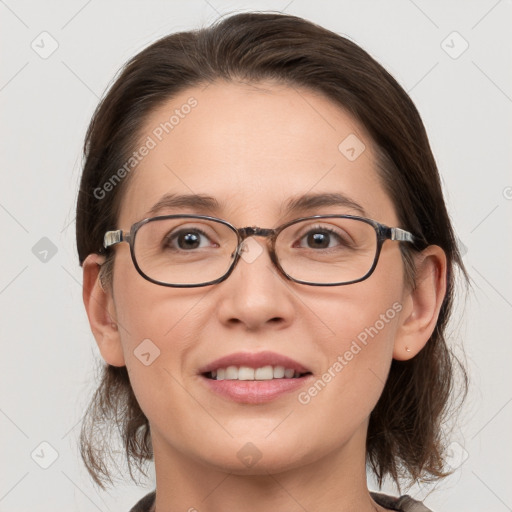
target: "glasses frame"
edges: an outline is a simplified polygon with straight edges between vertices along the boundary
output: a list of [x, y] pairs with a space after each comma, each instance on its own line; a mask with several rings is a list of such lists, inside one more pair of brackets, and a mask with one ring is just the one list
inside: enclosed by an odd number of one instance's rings
[[[284, 277], [296, 283], [312, 286], [342, 286], [356, 283], [368, 279], [376, 268], [383, 245], [386, 240], [412, 243], [418, 249], [426, 244], [422, 239], [403, 229], [396, 227], [390, 227], [371, 219], [354, 215], [330, 214], [301, 217], [285, 223], [275, 228], [261, 228], [256, 226], [237, 228], [227, 221], [216, 217], [192, 214], [175, 214], [146, 218], [133, 224], [128, 232], [121, 229], [108, 231], [104, 234], [104, 250], [126, 241], [130, 247], [131, 258], [136, 269], [143, 278], [155, 284], [168, 287], [183, 288], [191, 288], [207, 286], [220, 283], [228, 278], [235, 268], [243, 251], [243, 243], [247, 237], [258, 236], [267, 238], [270, 243], [268, 247], [270, 258], [274, 265]], [[186, 218], [208, 220], [220, 223], [228, 227], [236, 234], [238, 242], [233, 261], [223, 276], [214, 280], [203, 283], [193, 284], [171, 284], [155, 280], [145, 274], [139, 266], [135, 254], [135, 241], [138, 230], [143, 226], [151, 222], [173, 218]], [[335, 283], [315, 283], [296, 279], [287, 274], [280, 265], [275, 249], [275, 243], [278, 236], [284, 229], [294, 224], [308, 220], [323, 219], [328, 218], [339, 218], [354, 219], [368, 224], [374, 228], [377, 239], [377, 246], [373, 264], [367, 273], [362, 277], [352, 281]]]

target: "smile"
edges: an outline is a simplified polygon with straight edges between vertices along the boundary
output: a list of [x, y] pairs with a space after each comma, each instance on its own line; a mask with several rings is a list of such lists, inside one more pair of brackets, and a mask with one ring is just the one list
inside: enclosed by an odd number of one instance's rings
[[263, 366], [258, 368], [254, 368], [246, 366], [235, 366], [231, 365], [226, 368], [218, 368], [217, 370], [213, 370], [204, 374], [207, 378], [220, 381], [221, 380], [259, 381], [264, 381], [276, 379], [284, 379], [299, 378], [304, 375], [311, 373], [309, 372], [302, 373], [293, 369], [278, 365], [274, 366], [270, 365]]

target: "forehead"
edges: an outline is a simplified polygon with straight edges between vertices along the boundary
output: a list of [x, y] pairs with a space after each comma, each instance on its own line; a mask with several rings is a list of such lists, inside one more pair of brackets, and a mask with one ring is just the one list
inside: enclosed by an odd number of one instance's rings
[[250, 217], [250, 224], [275, 225], [286, 212], [286, 206], [304, 194], [338, 193], [363, 206], [369, 216], [390, 217], [393, 209], [376, 173], [372, 142], [363, 127], [344, 110], [320, 94], [309, 90], [274, 83], [248, 84], [219, 82], [185, 90], [153, 111], [147, 119], [141, 132], [136, 165], [121, 204], [120, 224], [125, 226], [144, 218], [165, 195], [207, 195], [215, 198], [217, 203], [215, 211], [187, 209], [202, 213], [214, 213], [236, 222]]

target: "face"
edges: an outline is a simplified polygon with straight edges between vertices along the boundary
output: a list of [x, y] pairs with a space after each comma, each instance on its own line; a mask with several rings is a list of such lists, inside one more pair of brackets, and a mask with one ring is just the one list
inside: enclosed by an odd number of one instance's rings
[[[358, 458], [363, 450], [368, 418], [381, 393], [389, 369], [406, 289], [403, 276], [404, 269], [397, 242], [385, 241], [376, 270], [367, 280], [352, 285], [328, 287], [307, 286], [285, 279], [272, 264], [264, 238], [256, 238], [248, 247], [264, 249], [254, 258], [241, 259], [231, 275], [218, 285], [187, 289], [158, 286], [140, 277], [131, 261], [128, 243], [116, 246], [111, 314], [117, 323], [123, 358], [137, 399], [150, 424], [155, 452], [185, 456], [208, 466], [242, 474], [295, 468], [334, 453]], [[291, 213], [286, 210], [286, 203], [305, 194], [340, 193], [362, 207], [365, 216], [390, 226], [398, 226], [396, 212], [377, 174], [371, 140], [360, 125], [339, 107], [317, 93], [270, 83], [256, 85], [217, 83], [205, 87], [191, 88], [159, 108], [148, 118], [141, 141], [152, 139], [155, 143], [133, 172], [123, 197], [118, 226], [125, 230], [144, 217], [165, 194], [203, 194], [216, 198], [220, 208], [162, 207], [155, 215], [181, 213], [204, 214], [224, 218], [236, 227], [257, 226], [270, 229], [301, 216], [327, 214], [363, 214], [351, 204], [325, 206]], [[276, 393], [278, 380], [242, 384], [255, 392], [233, 398], [233, 382], [208, 380], [199, 370], [217, 359], [235, 353], [250, 354], [269, 352], [290, 358], [310, 373]], [[347, 137], [355, 135], [365, 147], [357, 157], [338, 148]], [[162, 127], [178, 108], [179, 114], [168, 134]], [[262, 458], [254, 467], [246, 463], [246, 455]], [[273, 393], [259, 400], [258, 389]], [[144, 346], [146, 363], [139, 359]], [[364, 146], [354, 148], [357, 155]]]

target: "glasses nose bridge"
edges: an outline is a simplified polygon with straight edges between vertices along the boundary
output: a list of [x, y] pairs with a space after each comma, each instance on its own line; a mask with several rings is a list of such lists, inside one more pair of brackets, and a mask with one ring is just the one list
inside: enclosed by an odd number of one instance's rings
[[276, 230], [274, 229], [261, 228], [256, 226], [246, 227], [237, 229], [240, 237], [240, 241], [243, 242], [247, 238], [253, 236], [259, 236], [272, 239], [276, 234]]
[[236, 229], [239, 235], [238, 251], [244, 251], [244, 243], [246, 239], [250, 237], [257, 236], [265, 238], [271, 242], [267, 247], [269, 251], [270, 260], [278, 267], [277, 258], [274, 247], [275, 239], [278, 233], [277, 229], [266, 228], [262, 228], [255, 226]]

